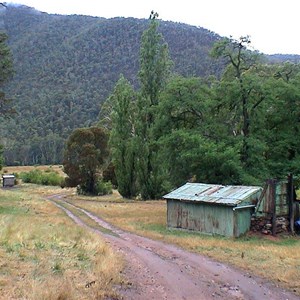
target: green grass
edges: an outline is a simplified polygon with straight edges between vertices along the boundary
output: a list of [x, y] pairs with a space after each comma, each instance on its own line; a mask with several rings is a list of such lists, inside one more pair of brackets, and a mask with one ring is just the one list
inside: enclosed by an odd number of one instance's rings
[[11, 215], [15, 215], [24, 214], [29, 211], [25, 208], [13, 206], [0, 206], [0, 214]]
[[260, 236], [244, 236], [234, 240], [233, 242], [236, 243], [251, 244], [256, 245], [260, 244], [261, 245], [275, 245], [280, 246], [293, 247], [299, 245], [300, 241], [299, 237], [287, 236], [282, 236], [278, 239], [273, 239], [275, 240], [269, 239], [264, 238], [266, 237]]

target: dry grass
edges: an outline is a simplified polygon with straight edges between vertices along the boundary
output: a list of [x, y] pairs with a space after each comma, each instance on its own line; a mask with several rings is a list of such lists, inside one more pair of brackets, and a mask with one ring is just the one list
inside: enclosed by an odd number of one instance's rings
[[[19, 194], [13, 192], [11, 196], [16, 195], [19, 200], [10, 200], [5, 204], [8, 211], [5, 215], [0, 211], [1, 218], [0, 225], [0, 295], [7, 293], [17, 298], [19, 294], [32, 299], [59, 299], [53, 296], [59, 291], [61, 299], [95, 299], [98, 292], [102, 295], [112, 293], [110, 278], [114, 278], [113, 283], [118, 281], [118, 273], [121, 267], [120, 258], [102, 259], [103, 253], [105, 257], [115, 256], [110, 250], [102, 250], [103, 244], [99, 245], [99, 238], [85, 232], [79, 228], [75, 231], [71, 221], [65, 217], [63, 213], [52, 205], [40, 200], [45, 195], [60, 193], [64, 193], [71, 202], [94, 213], [99, 215], [111, 223], [121, 228], [152, 238], [175, 244], [186, 249], [204, 254], [214, 259], [228, 263], [250, 272], [267, 278], [284, 287], [294, 291], [300, 295], [300, 237], [282, 237], [274, 238], [250, 235], [237, 239], [233, 239], [166, 229], [166, 201], [135, 201], [122, 199], [116, 191], [113, 195], [98, 197], [84, 197], [76, 195], [74, 189], [58, 189], [54, 187], [40, 187], [29, 185], [23, 185]], [[85, 284], [94, 280], [100, 274], [106, 278], [102, 282], [105, 286], [92, 285], [89, 289], [84, 288]], [[3, 207], [3, 192], [0, 191], [0, 207]], [[12, 237], [12, 241], [6, 242], [5, 236]], [[26, 270], [26, 273], [20, 271], [19, 264], [23, 265], [22, 270]], [[113, 261], [117, 261], [116, 266], [109, 264]], [[95, 270], [95, 266], [99, 267], [103, 271]], [[47, 286], [56, 286], [55, 290]], [[68, 296], [63, 294], [68, 290]], [[86, 260], [86, 253], [90, 254]], [[101, 261], [96, 263], [98, 257]]]
[[165, 201], [139, 201], [135, 202], [131, 201], [121, 201], [117, 195], [114, 203], [111, 196], [108, 200], [106, 197], [97, 197], [84, 201], [76, 197], [71, 200], [71, 202], [101, 216], [108, 221], [117, 226], [130, 231], [152, 238], [175, 244], [186, 249], [204, 254], [219, 261], [225, 262], [266, 278], [294, 291], [300, 295], [300, 241], [299, 237], [279, 237], [275, 238], [263, 236], [252, 236], [250, 235], [237, 239], [226, 238], [174, 230], [168, 230], [166, 227], [166, 205]]
[[60, 189], [41, 187], [39, 188], [25, 185], [20, 188], [0, 190], [0, 299], [103, 299], [107, 297], [118, 298], [113, 287], [121, 282], [120, 272], [123, 267], [123, 260], [108, 247], [97, 235], [77, 226], [59, 209], [51, 203], [41, 198], [44, 194], [61, 192]]
[[5, 167], [0, 171], [3, 173], [11, 174], [13, 173], [15, 174], [23, 172], [28, 172], [32, 170], [37, 169], [44, 171], [49, 170], [56, 172], [60, 175], [62, 176], [66, 176], [66, 175], [63, 171], [63, 166], [61, 165], [50, 165], [52, 166], [46, 165], [42, 165], [40, 166], [13, 166]]

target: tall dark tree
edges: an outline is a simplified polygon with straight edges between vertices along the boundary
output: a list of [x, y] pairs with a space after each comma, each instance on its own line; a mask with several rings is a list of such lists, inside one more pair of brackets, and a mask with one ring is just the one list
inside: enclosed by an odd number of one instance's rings
[[139, 188], [143, 199], [155, 199], [160, 197], [162, 192], [160, 176], [161, 172], [161, 165], [157, 155], [158, 151], [158, 146], [156, 142], [157, 138], [153, 134], [153, 125], [155, 122], [156, 109], [159, 102], [160, 94], [165, 86], [170, 74], [170, 69], [172, 64], [168, 52], [168, 47], [162, 36], [158, 31], [158, 27], [159, 23], [157, 19], [157, 13], [152, 12], [150, 16], [150, 24], [147, 30], [145, 30], [142, 36], [140, 55], [140, 65], [139, 78], [141, 86], [140, 95], [137, 102], [136, 141], [136, 145], [138, 149], [137, 165]]
[[64, 158], [64, 170], [68, 176], [67, 185], [72, 186], [80, 185], [80, 188], [86, 193], [95, 194], [97, 181], [101, 176], [101, 174], [106, 165], [109, 154], [108, 147], [108, 135], [102, 128], [94, 127], [88, 128], [80, 128], [73, 131], [66, 144], [66, 148]]
[[162, 158], [164, 169], [167, 173], [166, 182], [173, 188], [181, 185], [189, 180], [196, 180], [199, 182], [228, 184], [240, 183], [242, 169], [237, 158], [239, 157], [237, 150], [223, 139], [223, 127], [219, 123], [220, 117], [218, 117], [214, 110], [215, 106], [215, 95], [212, 82], [199, 78], [190, 78], [174, 77], [168, 84], [162, 95], [159, 105], [157, 121], [155, 125], [155, 130], [161, 132], [162, 134], [159, 140], [160, 146], [160, 154]]
[[[164, 40], [162, 34], [158, 32], [159, 21], [157, 20], [158, 14], [152, 11], [150, 17], [150, 24], [148, 28], [144, 32], [142, 36], [140, 52], [140, 65], [139, 78], [141, 85], [141, 93], [144, 98], [148, 98], [147, 101], [149, 101], [148, 106], [154, 106], [158, 104], [159, 99], [159, 95], [161, 91], [165, 85], [168, 78], [170, 74], [170, 68], [172, 63], [169, 57], [168, 45]], [[153, 120], [151, 118], [147, 121], [151, 122]]]
[[110, 143], [113, 164], [115, 168], [115, 172], [118, 186], [118, 190], [123, 197], [130, 198], [135, 197], [137, 193], [136, 170], [136, 164], [135, 157], [136, 155], [134, 143], [135, 137], [135, 129], [134, 120], [135, 122], [134, 108], [136, 100], [136, 95], [130, 83], [122, 76], [121, 77], [116, 85], [113, 93], [106, 102], [111, 103], [112, 111], [110, 115], [112, 129], [110, 136]]
[[300, 174], [300, 140], [297, 138], [300, 133], [300, 64], [288, 64], [277, 66], [272, 66], [271, 69], [273, 72], [274, 76], [270, 78], [265, 88], [269, 90], [272, 101], [269, 102], [269, 106], [266, 112], [266, 117], [264, 138], [268, 147], [266, 153], [266, 163], [270, 171], [271, 176], [279, 178], [284, 176], [288, 173]]
[[228, 110], [231, 116], [231, 131], [233, 135], [240, 137], [242, 141], [241, 152], [241, 160], [245, 167], [251, 167], [251, 153], [253, 153], [251, 146], [251, 127], [254, 121], [256, 113], [259, 107], [265, 99], [265, 95], [263, 91], [262, 84], [263, 78], [260, 77], [258, 72], [256, 72], [260, 56], [257, 52], [250, 51], [248, 48], [250, 41], [249, 37], [241, 37], [240, 40], [235, 40], [226, 38], [215, 44], [211, 52], [213, 57], [225, 59], [229, 63], [222, 77], [220, 88], [220, 105], [224, 105]]

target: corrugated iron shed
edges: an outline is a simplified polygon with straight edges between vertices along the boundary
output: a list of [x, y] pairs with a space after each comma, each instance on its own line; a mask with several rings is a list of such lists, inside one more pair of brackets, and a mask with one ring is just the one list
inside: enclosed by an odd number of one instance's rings
[[186, 183], [186, 184], [164, 196], [167, 201], [167, 223], [169, 228], [174, 228], [192, 230], [210, 234], [217, 234], [232, 237], [237, 237], [245, 233], [249, 230], [251, 221], [251, 216], [254, 211], [254, 208], [262, 191], [262, 187], [252, 186], [228, 186], [197, 183]]
[[[259, 193], [262, 191], [262, 187], [252, 186], [229, 186], [217, 185], [198, 183], [186, 183], [186, 184], [164, 196], [165, 199], [172, 199], [182, 201], [196, 202], [216, 204], [231, 206], [239, 206], [243, 202], [247, 201], [251, 195]], [[252, 204], [250, 203], [243, 203], [246, 204]]]

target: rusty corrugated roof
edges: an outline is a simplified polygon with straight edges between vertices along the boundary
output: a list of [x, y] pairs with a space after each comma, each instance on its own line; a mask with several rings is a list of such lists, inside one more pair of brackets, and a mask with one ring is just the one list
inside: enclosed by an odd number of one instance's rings
[[231, 206], [235, 206], [247, 199], [253, 194], [260, 192], [263, 188], [256, 186], [227, 186], [207, 184], [197, 183], [186, 183], [186, 184], [162, 197], [165, 199], [172, 199], [184, 201], [190, 201], [211, 203], [227, 205]]

